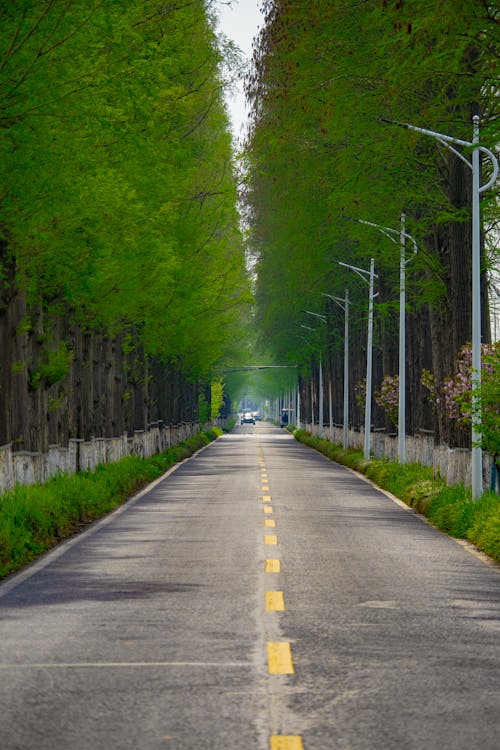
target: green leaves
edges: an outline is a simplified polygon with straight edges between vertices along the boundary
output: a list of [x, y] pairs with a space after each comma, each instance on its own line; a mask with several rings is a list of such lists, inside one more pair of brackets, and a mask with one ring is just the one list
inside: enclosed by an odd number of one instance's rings
[[30, 301], [52, 310], [71, 309], [76, 317], [92, 327], [106, 326], [115, 330], [133, 323], [141, 331], [148, 350], [166, 358], [183, 359], [197, 372], [214, 366], [226, 354], [235, 309], [242, 310], [248, 301], [244, 256], [236, 209], [236, 188], [228, 123], [222, 99], [219, 50], [203, 0], [171, 7], [139, 2], [57, 1], [47, 4], [18, 0], [3, 10], [0, 43], [0, 225], [15, 255], [19, 283], [28, 291]]
[[[372, 256], [379, 275], [375, 339], [384, 376], [396, 372], [397, 322], [394, 314], [399, 294], [399, 248], [375, 230], [343, 218], [363, 219], [397, 230], [402, 212], [407, 216], [406, 230], [418, 240], [419, 249], [407, 273], [408, 308], [422, 314], [408, 321], [409, 345], [424, 338], [426, 346], [412, 352], [407, 361], [433, 367], [441, 379], [460, 345], [470, 337], [470, 289], [470, 237], [471, 175], [469, 167], [435, 140], [402, 128], [390, 127], [382, 118], [431, 129], [470, 141], [472, 134], [472, 113], [479, 109], [483, 117], [481, 133], [490, 145], [498, 142], [498, 99], [492, 79], [499, 74], [498, 56], [492, 41], [498, 13], [480, 0], [436, 3], [429, 0], [407, 0], [403, 3], [350, 3], [321, 0], [305, 4], [276, 0], [266, 3], [267, 25], [261, 33], [246, 91], [254, 107], [253, 125], [247, 146], [250, 169], [247, 197], [252, 226], [251, 242], [256, 257], [258, 316], [265, 340], [272, 342], [273, 349], [305, 366], [311, 349], [297, 342], [303, 307], [329, 316], [329, 325], [342, 326], [341, 320], [334, 321], [323, 292], [340, 296], [348, 284], [357, 322], [366, 306], [366, 287], [337, 264], [340, 260], [366, 269]], [[494, 190], [482, 197], [483, 216], [499, 216]]]

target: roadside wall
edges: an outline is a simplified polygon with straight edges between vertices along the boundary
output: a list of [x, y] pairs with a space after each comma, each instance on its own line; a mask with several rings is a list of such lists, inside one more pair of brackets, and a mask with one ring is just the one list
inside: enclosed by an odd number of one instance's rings
[[178, 444], [200, 431], [200, 425], [196, 423], [183, 423], [175, 426], [153, 425], [147, 430], [134, 432], [132, 436], [124, 435], [112, 438], [93, 438], [88, 441], [71, 439], [66, 447], [51, 444], [47, 453], [38, 453], [26, 451], [13, 451], [11, 445], [0, 446], [0, 492], [11, 489], [17, 484], [29, 484], [46, 481], [58, 473], [74, 474], [78, 471], [92, 471], [100, 464], [118, 461], [125, 456], [133, 454], [143, 457], [149, 457]]
[[[406, 436], [406, 457], [407, 463], [416, 463], [433, 467], [434, 472], [444, 478], [447, 484], [452, 486], [458, 484], [471, 485], [471, 451], [467, 449], [452, 449], [444, 445], [438, 446], [434, 445], [434, 435], [429, 435]], [[398, 438], [382, 432], [372, 432], [371, 439], [371, 447], [373, 455], [378, 458], [386, 457], [392, 460], [397, 460], [398, 452]], [[349, 429], [349, 447], [364, 450], [364, 429], [355, 430]], [[333, 442], [343, 444], [343, 427], [335, 427], [331, 428], [324, 426], [322, 435]], [[491, 457], [483, 452], [483, 489], [488, 489], [490, 485]], [[319, 432], [319, 426], [307, 424], [304, 428], [316, 436]]]

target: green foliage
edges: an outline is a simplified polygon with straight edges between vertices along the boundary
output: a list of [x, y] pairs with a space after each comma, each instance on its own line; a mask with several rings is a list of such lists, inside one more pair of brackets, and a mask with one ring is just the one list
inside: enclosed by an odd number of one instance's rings
[[456, 370], [453, 376], [445, 380], [443, 389], [447, 415], [451, 419], [456, 420], [460, 426], [470, 427], [475, 408], [482, 433], [480, 446], [492, 455], [500, 454], [500, 341], [490, 345], [483, 344], [481, 355], [481, 381], [477, 400], [473, 405], [472, 398], [474, 385], [472, 381], [472, 351], [470, 343], [464, 345], [458, 354], [455, 366]]
[[212, 427], [206, 433], [210, 441], [214, 440], [223, 435], [225, 433], [224, 432], [221, 428], [217, 427]]
[[[325, 0], [297, 4], [289, 0], [270, 0], [265, 4], [266, 20], [254, 57], [254, 68], [247, 81], [247, 92], [255, 110], [248, 145], [249, 177], [246, 197], [257, 272], [257, 317], [264, 339], [280, 359], [297, 362], [305, 371], [315, 347], [304, 343], [300, 330], [303, 308], [327, 314], [329, 331], [335, 327], [341, 336], [341, 319], [320, 293], [340, 295], [348, 284], [355, 311], [366, 308], [366, 287], [336, 261], [342, 261], [364, 268], [373, 256], [381, 286], [376, 315], [383, 316], [389, 328], [399, 285], [397, 248], [371, 228], [344, 218], [365, 219], [395, 229], [402, 211], [407, 214], [407, 230], [418, 239], [419, 249], [407, 278], [408, 299], [413, 309], [428, 305], [437, 310], [456, 304], [456, 292], [450, 288], [445, 259], [454, 252], [447, 241], [440, 244], [440, 232], [452, 225], [457, 238], [469, 221], [469, 210], [452, 199], [451, 192], [464, 193], [463, 185], [452, 186], [446, 152], [431, 139], [389, 125], [380, 118], [409, 123], [470, 140], [472, 131], [471, 111], [482, 111], [481, 137], [488, 144], [498, 144], [498, 99], [496, 95], [499, 66], [494, 40], [499, 16], [491, 4], [476, 0], [407, 0], [403, 3], [354, 3]], [[499, 216], [494, 190], [482, 196], [484, 215]], [[364, 323], [358, 311], [352, 321], [354, 337]]]
[[[148, 6], [139, 0], [102, 2], [57, 0], [47, 4], [15, 1], [1, 9], [0, 54], [0, 184], [0, 231], [15, 261], [18, 282], [28, 291], [29, 301], [58, 314], [69, 309], [77, 320], [90, 327], [106, 326], [116, 331], [134, 324], [148, 352], [183, 363], [185, 371], [200, 373], [221, 365], [239, 336], [250, 297], [237, 205], [237, 195], [229, 126], [222, 96], [222, 56], [205, 0], [162, 7]], [[51, 381], [60, 374], [51, 369], [41, 376]]]
[[207, 400], [204, 394], [200, 393], [198, 400], [198, 419], [200, 424], [203, 425], [209, 421], [210, 417], [210, 405]]
[[223, 428], [223, 433], [228, 433], [232, 430], [236, 423], [236, 418], [232, 417], [228, 419], [226, 424]]
[[480, 415], [482, 435], [481, 440], [481, 447], [493, 456], [500, 455], [500, 342], [496, 342], [491, 353], [483, 356], [481, 387], [477, 406], [481, 411]]
[[224, 397], [224, 385], [222, 380], [212, 381], [211, 388], [211, 412], [210, 416], [212, 421], [216, 419], [219, 416], [221, 408], [224, 402], [223, 395]]
[[467, 538], [496, 560], [500, 561], [500, 496], [493, 493], [486, 493], [475, 505], [476, 511], [471, 525], [467, 532]]
[[68, 374], [70, 370], [70, 365], [73, 358], [73, 352], [64, 341], [61, 341], [56, 349], [44, 349], [42, 355], [42, 361], [37, 370], [30, 371], [29, 385], [32, 390], [38, 389], [43, 382], [49, 387], [63, 380]]
[[130, 455], [115, 463], [98, 466], [95, 472], [86, 472], [74, 475], [58, 475], [46, 483], [26, 486], [18, 485], [12, 490], [0, 495], [0, 579], [18, 569], [62, 540], [78, 532], [86, 524], [101, 517], [123, 502], [130, 495], [162, 474], [174, 464], [186, 458], [219, 436], [220, 430], [211, 430], [207, 433], [199, 433], [189, 438], [183, 443], [148, 459]]
[[70, 350], [65, 342], [60, 342], [58, 348], [54, 350], [48, 350], [46, 353], [46, 360], [42, 365], [40, 369], [40, 374], [47, 382], [49, 386], [61, 381], [69, 372], [70, 364], [73, 358], [73, 352]]
[[342, 447], [327, 440], [311, 436], [308, 432], [302, 430], [294, 432], [295, 437], [301, 442], [314, 448], [333, 460], [363, 473], [379, 486], [389, 491], [419, 512], [428, 517], [431, 523], [444, 532], [458, 538], [467, 539], [500, 563], [500, 496], [494, 493], [485, 493], [479, 500], [473, 501], [470, 489], [461, 486], [449, 487], [442, 478], [433, 476], [433, 468], [416, 464], [402, 464], [384, 459], [364, 459], [361, 451], [343, 451]]
[[[288, 367], [282, 367], [231, 372], [226, 374], [224, 378], [225, 393], [228, 393], [233, 403], [237, 403], [246, 396], [257, 403], [265, 399], [272, 399], [290, 391], [297, 386], [297, 369], [293, 366]], [[266, 350], [261, 351], [257, 348], [255, 352], [249, 354], [245, 365], [270, 365], [276, 362], [276, 355]], [[280, 362], [281, 366], [287, 363]]]

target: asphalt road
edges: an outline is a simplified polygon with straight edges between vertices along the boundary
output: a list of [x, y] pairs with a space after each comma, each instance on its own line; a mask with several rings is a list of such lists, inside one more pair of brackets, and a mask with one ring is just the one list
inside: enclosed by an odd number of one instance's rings
[[240, 426], [175, 469], [121, 509], [0, 585], [0, 750], [316, 750], [497, 750], [500, 746], [500, 568], [486, 563], [348, 470], [331, 463], [278, 428], [261, 424]]

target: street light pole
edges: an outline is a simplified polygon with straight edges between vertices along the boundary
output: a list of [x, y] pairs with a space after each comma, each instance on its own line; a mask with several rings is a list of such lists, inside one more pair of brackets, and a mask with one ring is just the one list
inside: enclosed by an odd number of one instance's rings
[[374, 259], [372, 258], [370, 262], [370, 267], [369, 271], [341, 262], [337, 263], [356, 272], [366, 283], [368, 279], [369, 287], [368, 330], [367, 335], [367, 356], [366, 379], [365, 412], [364, 458], [370, 459], [371, 441], [371, 411], [372, 389], [372, 361], [373, 339], [373, 300], [378, 293], [374, 295], [374, 279], [379, 277], [374, 271]]
[[[320, 344], [319, 353], [319, 412], [318, 416], [319, 428], [319, 437], [323, 437], [323, 406], [324, 402], [323, 395], [323, 383], [322, 360], [322, 355], [321, 346]], [[325, 323], [327, 322], [326, 316], [307, 310], [304, 310], [305, 313], [312, 315], [320, 319]], [[308, 326], [303, 326], [301, 327], [306, 328], [318, 334], [317, 330]]]
[[[311, 430], [314, 435], [314, 393], [313, 378], [313, 374], [311, 371], [311, 393], [310, 397], [311, 401]], [[313, 332], [317, 334], [316, 329], [306, 325], [300, 323], [300, 327]]]
[[406, 463], [406, 277], [405, 272], [406, 268], [405, 247], [406, 234], [404, 230], [405, 226], [405, 214], [401, 213], [401, 220], [400, 243], [400, 294], [399, 317], [399, 355], [398, 378], [398, 455], [400, 463]]
[[399, 321], [399, 363], [398, 386], [398, 456], [400, 463], [406, 463], [406, 334], [405, 316], [406, 312], [406, 267], [407, 261], [405, 253], [406, 239], [410, 239], [413, 244], [415, 255], [418, 249], [416, 241], [412, 236], [405, 232], [405, 214], [402, 212], [400, 230], [396, 230], [371, 222], [359, 219], [354, 219], [360, 223], [374, 227], [396, 244], [399, 242], [400, 252], [400, 298]]
[[330, 294], [322, 293], [323, 295], [336, 302], [339, 307], [344, 310], [344, 380], [343, 403], [343, 449], [347, 450], [349, 442], [348, 428], [349, 408], [349, 318], [349, 293], [346, 287], [345, 294], [345, 299], [340, 298]]
[[[478, 499], [483, 493], [481, 436], [481, 411], [480, 398], [481, 376], [481, 311], [480, 266], [480, 194], [492, 187], [497, 180], [499, 169], [498, 160], [491, 150], [479, 145], [479, 115], [473, 115], [473, 141], [469, 142], [406, 123], [401, 123], [381, 118], [383, 122], [396, 125], [432, 137], [450, 150], [472, 170], [472, 456], [471, 479], [473, 499]], [[488, 182], [481, 186], [480, 181], [480, 151], [488, 157], [494, 171]], [[455, 148], [454, 144], [473, 148], [471, 162]]]

